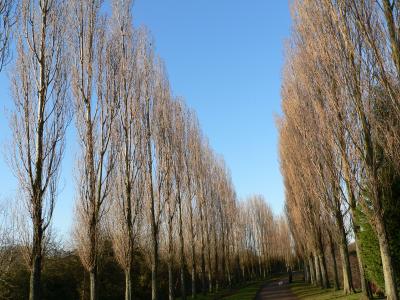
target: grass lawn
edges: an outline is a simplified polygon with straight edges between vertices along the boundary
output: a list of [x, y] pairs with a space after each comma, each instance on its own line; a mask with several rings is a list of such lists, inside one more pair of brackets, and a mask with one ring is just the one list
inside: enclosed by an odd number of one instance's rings
[[233, 294], [229, 296], [225, 297], [223, 297], [223, 299], [230, 300], [253, 300], [261, 286], [266, 282], [262, 281], [260, 282], [259, 282], [251, 284], [248, 286], [239, 290]]
[[[256, 281], [252, 282], [245, 283], [242, 287], [238, 287], [231, 289], [226, 289], [222, 290], [217, 293], [208, 294], [206, 295], [198, 294], [195, 300], [213, 300], [217, 299], [232, 300], [253, 300], [260, 287], [266, 282], [264, 281]], [[188, 299], [192, 299], [190, 295], [188, 295]]]
[[360, 299], [361, 295], [360, 293], [349, 295], [344, 295], [342, 290], [336, 291], [333, 289], [327, 289], [325, 290], [318, 287], [300, 282], [291, 284], [291, 291], [301, 299], [312, 300], [320, 300], [335, 299], [352, 300], [356, 300]]

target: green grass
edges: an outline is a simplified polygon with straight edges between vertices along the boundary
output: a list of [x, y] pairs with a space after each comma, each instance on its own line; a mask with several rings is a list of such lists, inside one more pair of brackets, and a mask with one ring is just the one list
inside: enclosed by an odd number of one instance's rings
[[[196, 300], [213, 300], [217, 299], [232, 300], [253, 300], [260, 287], [266, 282], [264, 281], [255, 281], [253, 282], [249, 282], [241, 286], [230, 289], [223, 289], [217, 293], [207, 294], [208, 295], [197, 294]], [[188, 295], [187, 299], [191, 299], [191, 295]]]
[[344, 295], [342, 290], [336, 291], [333, 289], [323, 289], [307, 284], [298, 282], [291, 285], [291, 291], [301, 299], [310, 300], [323, 300], [332, 299], [353, 300], [357, 300], [361, 298], [361, 294]]
[[264, 282], [259, 282], [251, 284], [250, 285], [246, 287], [239, 290], [233, 294], [229, 296], [223, 298], [223, 299], [230, 300], [253, 300], [255, 297], [258, 291]]

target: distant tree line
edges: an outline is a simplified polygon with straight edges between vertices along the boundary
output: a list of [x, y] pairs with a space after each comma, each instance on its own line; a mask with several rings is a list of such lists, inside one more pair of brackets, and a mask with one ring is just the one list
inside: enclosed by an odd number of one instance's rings
[[[360, 277], [363, 296], [371, 299], [371, 286], [376, 286], [390, 299], [399, 299], [398, 290], [400, 282], [400, 238], [399, 234], [400, 216], [399, 202], [400, 192], [400, 126], [400, 96], [399, 92], [400, 66], [400, 0], [356, 1], [338, 0], [308, 1], [298, 0], [293, 3], [293, 30], [287, 45], [286, 63], [283, 73], [282, 96], [283, 117], [279, 120], [281, 165], [286, 189], [286, 211], [298, 256], [302, 258], [308, 281], [326, 288], [333, 282], [336, 288], [342, 287], [346, 295], [355, 291], [352, 276]], [[355, 274], [350, 267], [348, 244], [354, 242], [359, 266], [359, 274]], [[327, 268], [334, 268], [334, 274], [329, 278]], [[338, 249], [339, 261], [335, 260], [335, 253]], [[328, 265], [327, 255], [334, 258]]]
[[[229, 171], [223, 159], [213, 151], [201, 130], [196, 115], [182, 99], [173, 95], [163, 61], [155, 53], [153, 43], [146, 29], [132, 27], [132, 0], [110, 1], [111, 13], [108, 17], [102, 0], [0, 0], [0, 60], [1, 66], [12, 60], [11, 87], [14, 107], [10, 119], [12, 142], [9, 146], [9, 162], [18, 181], [18, 197], [0, 212], [0, 298], [9, 299], [126, 299], [139, 298], [164, 299], [179, 296], [184, 300], [190, 293], [194, 299], [198, 292], [209, 293], [249, 280], [266, 277], [274, 267], [292, 268], [294, 262], [288, 225], [284, 219], [275, 217], [263, 198], [257, 195], [246, 201], [238, 201]], [[78, 150], [74, 174], [76, 182], [74, 223], [70, 246], [58, 242], [51, 225], [59, 187], [59, 180], [68, 127], [72, 122]]]

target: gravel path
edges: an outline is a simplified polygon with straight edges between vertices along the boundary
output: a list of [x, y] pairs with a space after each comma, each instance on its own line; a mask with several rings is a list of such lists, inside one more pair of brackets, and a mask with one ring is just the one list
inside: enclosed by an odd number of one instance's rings
[[277, 281], [270, 282], [263, 286], [257, 294], [256, 299], [257, 300], [271, 300], [275, 299], [284, 300], [298, 300], [299, 298], [292, 293], [289, 286], [287, 280], [285, 280], [281, 281], [279, 280]]

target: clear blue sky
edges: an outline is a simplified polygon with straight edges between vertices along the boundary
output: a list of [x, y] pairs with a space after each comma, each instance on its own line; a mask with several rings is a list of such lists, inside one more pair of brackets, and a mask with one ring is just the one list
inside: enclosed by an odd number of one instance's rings
[[[214, 150], [223, 155], [231, 171], [238, 196], [242, 198], [255, 193], [264, 195], [276, 213], [282, 213], [284, 197], [283, 185], [279, 167], [275, 115], [280, 113], [280, 88], [285, 39], [289, 36], [290, 25], [289, 0], [270, 1], [266, 0], [235, 1], [229, 0], [136, 0], [134, 7], [134, 26], [146, 25], [152, 33], [158, 54], [165, 60], [172, 88], [175, 95], [183, 96], [189, 105], [197, 111], [203, 131], [208, 137]], [[76, 148], [72, 128], [70, 128], [61, 181], [62, 190], [59, 196], [54, 217], [54, 226], [56, 230], [64, 233], [68, 233], [73, 217], [74, 187], [73, 170]], [[8, 78], [5, 71], [0, 76], [0, 142], [5, 145], [10, 139], [10, 131], [8, 126], [7, 113], [11, 106]], [[12, 199], [15, 194], [16, 182], [1, 152], [0, 167], [0, 198]]]

